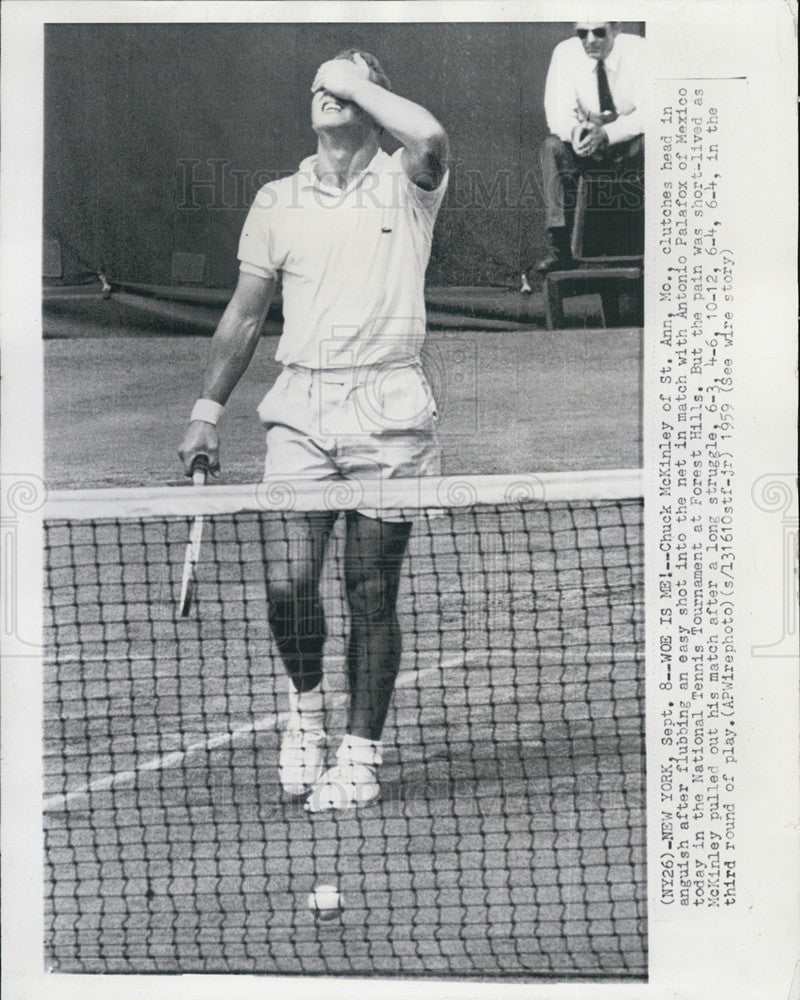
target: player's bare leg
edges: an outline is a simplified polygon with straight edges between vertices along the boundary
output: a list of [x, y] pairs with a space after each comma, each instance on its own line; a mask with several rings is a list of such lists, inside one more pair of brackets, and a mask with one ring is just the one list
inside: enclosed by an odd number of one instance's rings
[[326, 547], [336, 516], [335, 512], [294, 513], [264, 518], [265, 561], [269, 620], [275, 641], [289, 675], [290, 718], [283, 735], [279, 764], [280, 780], [285, 791], [292, 795], [305, 794], [324, 772], [326, 740], [324, 726], [324, 709], [320, 687], [323, 673], [322, 655], [326, 632], [324, 613], [319, 594], [319, 581]]
[[348, 676], [350, 688], [350, 707], [347, 732], [337, 753], [337, 765], [325, 773], [314, 788], [307, 804], [309, 811], [349, 808], [365, 805], [379, 796], [377, 768], [382, 761], [381, 734], [393, 692], [401, 655], [401, 639], [396, 610], [396, 603], [401, 567], [411, 529], [410, 522], [392, 523], [354, 513], [348, 515], [345, 555], [345, 580], [351, 616], [351, 631], [348, 650]]
[[412, 526], [410, 522], [393, 523], [356, 514], [348, 516], [348, 531], [345, 552], [345, 576], [348, 601], [351, 613], [351, 629], [348, 653], [348, 674], [351, 694], [347, 733], [372, 741], [380, 739], [400, 663], [401, 639], [396, 610], [397, 593], [402, 564]]

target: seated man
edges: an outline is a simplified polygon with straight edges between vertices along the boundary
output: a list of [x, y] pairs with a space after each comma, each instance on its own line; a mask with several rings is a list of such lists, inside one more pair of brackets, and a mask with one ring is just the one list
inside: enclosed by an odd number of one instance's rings
[[572, 218], [578, 177], [588, 171], [612, 172], [618, 175], [628, 170], [641, 172], [643, 163], [643, 73], [646, 44], [643, 37], [619, 32], [617, 22], [577, 22], [574, 36], [555, 47], [547, 77], [544, 104], [550, 134], [542, 145], [541, 158], [549, 244], [547, 256], [536, 266], [539, 273], [575, 267], [571, 249]]

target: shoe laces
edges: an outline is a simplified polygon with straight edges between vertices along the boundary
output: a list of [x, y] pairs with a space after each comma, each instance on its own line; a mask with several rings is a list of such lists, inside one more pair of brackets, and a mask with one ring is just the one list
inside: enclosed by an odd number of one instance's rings
[[299, 725], [294, 726], [290, 723], [284, 731], [281, 742], [281, 746], [282, 750], [293, 749], [301, 750], [321, 746], [325, 744], [327, 738], [325, 732], [321, 730], [309, 730], [300, 728]]
[[333, 785], [341, 785], [345, 786], [352, 785], [370, 784], [376, 782], [376, 769], [371, 765], [355, 761], [345, 760], [338, 763], [329, 769], [320, 780], [322, 784]]

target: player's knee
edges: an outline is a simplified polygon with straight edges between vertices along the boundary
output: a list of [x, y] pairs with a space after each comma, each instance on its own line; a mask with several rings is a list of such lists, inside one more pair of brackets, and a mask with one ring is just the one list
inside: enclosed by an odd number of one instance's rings
[[296, 566], [283, 564], [278, 565], [267, 563], [266, 586], [267, 598], [270, 603], [282, 604], [303, 599], [307, 595], [316, 592], [316, 582], [311, 574], [301, 565]]
[[389, 599], [384, 580], [380, 574], [357, 576], [347, 580], [347, 596], [350, 609], [354, 622], [387, 622], [393, 619], [394, 611], [394, 605]]
[[296, 634], [311, 635], [324, 631], [324, 620], [315, 583], [307, 579], [291, 579], [267, 580], [267, 601], [269, 621], [276, 638]]

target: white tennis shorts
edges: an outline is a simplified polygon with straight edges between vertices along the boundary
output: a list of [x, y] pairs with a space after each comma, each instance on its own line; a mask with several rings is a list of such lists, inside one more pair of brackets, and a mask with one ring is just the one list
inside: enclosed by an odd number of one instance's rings
[[267, 429], [265, 478], [326, 480], [348, 478], [388, 479], [398, 477], [429, 476], [441, 474], [441, 453], [437, 433], [437, 413], [432, 391], [419, 363], [343, 369], [314, 370], [297, 366], [286, 366], [259, 406], [259, 417]]

